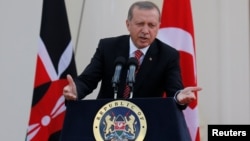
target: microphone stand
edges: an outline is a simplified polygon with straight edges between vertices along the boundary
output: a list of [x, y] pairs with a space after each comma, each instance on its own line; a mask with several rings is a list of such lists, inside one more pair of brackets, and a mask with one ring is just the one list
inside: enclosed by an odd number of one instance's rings
[[116, 83], [113, 83], [114, 91], [114, 99], [117, 99], [118, 87]]
[[129, 70], [127, 74], [127, 84], [130, 88], [130, 97], [129, 97], [130, 99], [133, 98], [133, 86], [135, 82], [135, 73], [138, 66], [138, 61], [135, 57], [131, 57], [133, 58], [130, 58], [128, 62], [129, 66]]
[[133, 84], [135, 83], [133, 79], [133, 82], [129, 82], [128, 84], [130, 88], [130, 96], [129, 97], [130, 99], [133, 98], [133, 87], [134, 89]]

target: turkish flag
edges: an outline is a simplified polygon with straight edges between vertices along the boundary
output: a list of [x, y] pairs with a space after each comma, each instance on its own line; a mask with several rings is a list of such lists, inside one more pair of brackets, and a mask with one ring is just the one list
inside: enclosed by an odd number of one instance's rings
[[[157, 38], [169, 45], [177, 49], [180, 53], [180, 57], [181, 73], [183, 81], [184, 87], [191, 86], [197, 86], [196, 66], [196, 62], [194, 32], [192, 16], [192, 12], [190, 0], [164, 0], [163, 3], [161, 19], [161, 24], [159, 32]], [[192, 141], [200, 141], [199, 128], [197, 100], [188, 105], [187, 109], [183, 111], [185, 116], [186, 122], [189, 129]], [[196, 95], [197, 97], [197, 92]]]

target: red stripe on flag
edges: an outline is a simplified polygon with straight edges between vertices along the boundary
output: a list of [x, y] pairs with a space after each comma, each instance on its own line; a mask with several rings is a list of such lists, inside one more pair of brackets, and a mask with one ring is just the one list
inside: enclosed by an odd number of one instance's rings
[[[63, 80], [59, 80], [51, 83], [47, 91], [44, 95], [44, 96], [36, 105], [32, 107], [31, 113], [32, 113], [30, 117], [29, 126], [38, 124], [37, 125], [35, 129], [31, 129], [27, 134], [30, 135], [36, 131], [37, 130], [38, 131], [35, 135], [34, 137], [28, 139], [32, 139], [32, 141], [46, 141], [48, 140], [51, 133], [54, 133], [61, 130], [63, 124], [65, 112], [65, 108], [64, 101], [59, 101], [60, 97], [62, 97], [62, 87], [64, 87], [67, 83], [66, 79]], [[57, 105], [55, 104], [60, 103]]]
[[36, 68], [35, 79], [34, 86], [35, 88], [38, 87], [38, 86], [51, 81], [45, 68], [45, 67], [42, 62], [40, 57], [39, 56], [38, 54], [37, 57], [37, 61]]

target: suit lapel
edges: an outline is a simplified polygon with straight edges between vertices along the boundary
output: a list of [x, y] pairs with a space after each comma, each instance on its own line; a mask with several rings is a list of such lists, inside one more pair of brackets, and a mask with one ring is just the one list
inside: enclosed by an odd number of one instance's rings
[[118, 46], [117, 48], [116, 46], [116, 57], [123, 56], [126, 60], [129, 56], [129, 36], [126, 36], [120, 40], [123, 40], [121, 42]]
[[142, 87], [143, 84], [147, 82], [146, 80], [148, 80], [147, 77], [152, 74], [154, 68], [153, 66], [156, 62], [158, 58], [157, 53], [158, 55], [158, 49], [156, 41], [154, 41], [149, 48], [144, 58], [136, 77], [136, 84], [134, 90], [135, 95], [137, 92], [138, 94], [138, 90]]

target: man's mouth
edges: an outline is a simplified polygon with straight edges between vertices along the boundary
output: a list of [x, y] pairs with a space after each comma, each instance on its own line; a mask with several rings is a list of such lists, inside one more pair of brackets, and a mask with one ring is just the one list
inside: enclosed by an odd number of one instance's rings
[[140, 37], [141, 41], [147, 41], [148, 38], [142, 37]]

